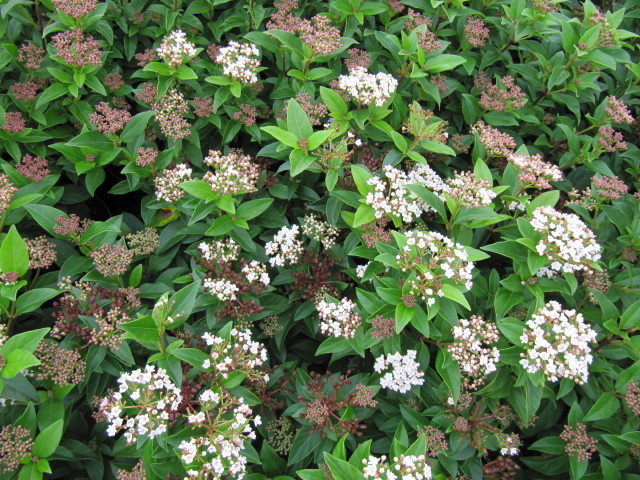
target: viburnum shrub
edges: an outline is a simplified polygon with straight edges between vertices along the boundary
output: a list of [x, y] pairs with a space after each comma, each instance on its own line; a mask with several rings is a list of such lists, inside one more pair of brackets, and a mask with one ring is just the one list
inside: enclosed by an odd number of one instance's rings
[[95, 480], [396, 480], [531, 479], [640, 480], [640, 148], [640, 4], [633, 0], [376, 0], [188, 0], [4, 0], [0, 10], [0, 480], [80, 479]]

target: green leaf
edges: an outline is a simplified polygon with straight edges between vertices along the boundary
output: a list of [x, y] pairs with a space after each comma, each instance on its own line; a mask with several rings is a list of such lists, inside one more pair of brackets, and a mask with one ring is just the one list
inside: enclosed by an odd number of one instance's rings
[[211, 356], [200, 350], [195, 348], [179, 348], [172, 351], [172, 355], [185, 362], [199, 369], [203, 369], [203, 365], [206, 360], [211, 360]]
[[63, 420], [58, 420], [50, 425], [39, 433], [35, 439], [32, 451], [33, 455], [37, 456], [40, 458], [46, 458], [52, 455], [57, 448], [60, 442], [62, 436], [64, 423]]
[[289, 466], [301, 461], [314, 452], [322, 443], [322, 438], [320, 434], [316, 432], [312, 433], [309, 431], [309, 427], [305, 426], [299, 429], [295, 437], [290, 450], [289, 453], [287, 465]]
[[212, 191], [210, 184], [202, 180], [191, 180], [180, 183], [180, 187], [188, 193], [196, 198], [204, 200], [208, 203], [209, 202], [217, 198], [216, 193]]
[[11, 336], [0, 348], [0, 354], [5, 355], [5, 356], [14, 350], [19, 349], [23, 349], [32, 352], [35, 350], [42, 339], [50, 330], [50, 328], [40, 328], [42, 329], [32, 330]]
[[62, 291], [51, 288], [38, 288], [29, 291], [21, 295], [17, 298], [15, 306], [16, 310], [16, 315], [19, 316], [33, 311], [40, 307], [45, 302], [57, 296]]
[[344, 100], [338, 93], [325, 87], [320, 87], [320, 94], [322, 99], [324, 103], [328, 108], [332, 116], [337, 119], [342, 119], [349, 111], [347, 103]]
[[159, 331], [157, 326], [151, 315], [147, 315], [132, 321], [120, 324], [119, 327], [126, 332], [122, 337], [125, 339], [133, 339], [144, 345], [155, 344], [158, 342], [159, 336]]
[[168, 329], [176, 328], [186, 321], [191, 314], [196, 304], [197, 297], [200, 287], [200, 281], [196, 281], [184, 287], [174, 294], [170, 299], [170, 301], [173, 305], [171, 312], [171, 316], [176, 320], [165, 327]]
[[307, 139], [313, 133], [313, 129], [306, 113], [295, 99], [290, 99], [287, 108], [287, 130], [297, 136], [297, 138], [303, 138]]
[[365, 196], [375, 188], [367, 183], [372, 176], [370, 172], [366, 170], [363, 166], [359, 165], [351, 165], [351, 170], [352, 176], [359, 193], [363, 196]]
[[33, 204], [24, 205], [24, 207], [36, 222], [51, 235], [56, 235], [53, 229], [56, 218], [62, 215], [66, 216], [64, 212], [56, 208], [45, 205]]
[[290, 155], [291, 171], [291, 176], [294, 177], [305, 171], [315, 160], [316, 158], [315, 156], [307, 155], [301, 150], [293, 150]]
[[265, 198], [261, 199], [256, 199], [245, 202], [240, 205], [237, 209], [237, 216], [245, 220], [250, 220], [259, 216], [270, 207], [274, 200], [273, 198]]
[[113, 142], [103, 134], [97, 131], [89, 131], [80, 134], [69, 141], [65, 144], [68, 146], [84, 147], [102, 151], [111, 151], [114, 147]]
[[133, 143], [137, 140], [144, 140], [144, 133], [150, 119], [154, 115], [154, 111], [147, 111], [136, 114], [126, 125], [120, 135], [121, 141], [127, 143]]
[[51, 101], [56, 99], [68, 92], [68, 86], [64, 84], [56, 82], [51, 85], [44, 91], [40, 94], [36, 103], [36, 109], [39, 109]]
[[28, 251], [25, 243], [13, 224], [0, 245], [0, 272], [5, 273], [16, 271], [20, 277], [24, 275], [28, 269], [29, 259]]
[[325, 142], [329, 136], [334, 133], [330, 130], [322, 130], [315, 132], [309, 136], [307, 140], [308, 144], [308, 150], [311, 151], [315, 150]]
[[14, 349], [4, 357], [5, 364], [2, 370], [2, 377], [8, 379], [13, 377], [23, 370], [41, 363], [31, 352], [23, 349]]
[[437, 73], [453, 69], [458, 66], [466, 62], [465, 58], [457, 55], [445, 54], [441, 54], [431, 58], [427, 59], [425, 63], [425, 70], [430, 73]]
[[618, 409], [620, 405], [620, 401], [612, 394], [608, 392], [604, 392], [591, 408], [584, 417], [583, 421], [594, 421], [612, 417], [613, 415]]
[[365, 480], [365, 478], [361, 470], [360, 470], [346, 461], [337, 458], [327, 452], [324, 452], [324, 458], [330, 470], [332, 475], [335, 480]]
[[445, 297], [462, 305], [466, 308], [470, 310], [471, 308], [469, 304], [461, 290], [457, 287], [449, 284], [444, 284], [440, 287]]
[[288, 131], [282, 129], [276, 126], [268, 126], [266, 127], [261, 127], [261, 131], [262, 130], [268, 133], [272, 136], [277, 140], [283, 144], [294, 149], [299, 148], [298, 139], [295, 134]]
[[216, 236], [223, 235], [231, 231], [234, 227], [233, 218], [228, 215], [223, 215], [223, 216], [216, 218], [213, 222], [211, 226], [205, 233], [205, 235]]
[[461, 378], [460, 370], [456, 362], [451, 358], [451, 354], [445, 349], [439, 349], [436, 358], [436, 370], [443, 379], [448, 387], [454, 401], [457, 401], [460, 394]]

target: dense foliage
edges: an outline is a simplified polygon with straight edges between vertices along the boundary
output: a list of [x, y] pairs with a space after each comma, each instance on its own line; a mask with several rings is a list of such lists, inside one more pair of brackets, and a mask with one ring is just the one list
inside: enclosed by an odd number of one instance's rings
[[0, 152], [0, 398], [0, 479], [112, 479], [383, 480], [552, 478], [638, 480], [640, 451], [640, 267], [640, 187], [639, 4], [634, 0], [594, 3], [571, 0], [338, 0], [322, 1], [202, 0], [4, 0], [0, 6]]

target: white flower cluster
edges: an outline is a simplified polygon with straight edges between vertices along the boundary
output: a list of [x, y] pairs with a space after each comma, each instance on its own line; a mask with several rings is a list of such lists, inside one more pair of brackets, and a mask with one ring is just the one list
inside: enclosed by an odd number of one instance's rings
[[327, 223], [319, 219], [319, 217], [313, 214], [308, 214], [303, 218], [302, 227], [302, 233], [307, 236], [323, 245], [325, 249], [330, 249], [335, 243], [338, 234], [338, 230]]
[[266, 254], [270, 256], [269, 261], [272, 266], [284, 266], [287, 264], [295, 264], [298, 260], [303, 251], [302, 241], [297, 238], [300, 229], [298, 225], [293, 225], [290, 227], [282, 227], [276, 234], [270, 242], [265, 245]]
[[372, 262], [368, 262], [365, 264], [356, 266], [356, 276], [361, 279], [364, 277], [365, 272], [367, 268], [371, 263]]
[[240, 248], [238, 244], [231, 238], [227, 238], [225, 241], [212, 240], [208, 242], [202, 242], [198, 245], [198, 249], [201, 253], [203, 259], [220, 263], [225, 263], [233, 261], [237, 259]]
[[201, 368], [208, 369], [214, 366], [214, 370], [226, 379], [229, 373], [237, 370], [242, 371], [248, 375], [258, 376], [256, 368], [267, 361], [267, 353], [263, 345], [252, 340], [251, 333], [249, 329], [242, 331], [233, 328], [230, 332], [231, 339], [230, 340], [207, 333], [202, 336], [208, 346], [211, 346], [210, 359], [205, 360]]
[[597, 262], [601, 257], [601, 247], [597, 242], [594, 234], [577, 215], [562, 213], [549, 206], [537, 208], [533, 213], [531, 224], [535, 230], [544, 234], [545, 238], [540, 241], [536, 247], [538, 254], [546, 257], [551, 263], [548, 269], [543, 270], [538, 274], [545, 274], [551, 276], [555, 273], [571, 273], [589, 268], [591, 262]]
[[118, 391], [114, 392], [102, 399], [99, 405], [101, 415], [108, 423], [107, 436], [115, 436], [119, 430], [125, 430], [124, 437], [129, 444], [134, 443], [138, 436], [145, 436], [151, 439], [166, 432], [169, 419], [169, 412], [177, 410], [182, 402], [180, 390], [171, 380], [164, 370], [148, 364], [144, 370], [138, 369], [128, 373], [123, 373], [117, 381], [119, 385]]
[[[181, 442], [178, 447], [181, 454], [181, 459], [185, 466], [188, 475], [183, 480], [205, 479], [210, 480], [220, 480], [230, 478], [241, 479], [245, 477], [247, 460], [243, 452], [245, 439], [255, 439], [256, 435], [251, 425], [253, 410], [243, 402], [242, 398], [232, 397], [231, 401], [222, 402], [219, 394], [215, 393], [211, 390], [207, 390], [200, 395], [201, 412], [189, 416], [191, 424], [201, 429], [206, 429], [205, 433]], [[260, 425], [260, 417], [256, 416], [253, 420], [255, 425]]]
[[593, 359], [589, 343], [596, 341], [596, 333], [584, 320], [583, 316], [574, 310], [563, 310], [561, 305], [555, 301], [551, 301], [537, 311], [527, 323], [520, 340], [525, 344], [527, 351], [520, 363], [530, 374], [542, 370], [548, 380], [555, 382], [562, 378], [568, 378], [582, 384], [588, 380], [588, 368]]
[[315, 305], [321, 320], [320, 325], [320, 329], [323, 334], [336, 337], [340, 337], [348, 339], [354, 338], [356, 330], [361, 324], [361, 318], [356, 311], [357, 305], [351, 300], [347, 298], [343, 298], [338, 302], [329, 302], [322, 300]]
[[417, 164], [413, 170], [406, 172], [388, 165], [383, 168], [386, 181], [379, 176], [372, 176], [367, 183], [375, 188], [367, 195], [364, 202], [374, 208], [376, 218], [380, 219], [385, 215], [392, 215], [401, 218], [405, 222], [410, 222], [419, 217], [425, 212], [435, 210], [412, 191], [405, 187], [411, 184], [419, 184], [429, 189], [443, 200], [442, 192], [446, 191], [448, 187], [437, 173], [426, 164]]
[[368, 73], [364, 67], [356, 67], [350, 71], [349, 75], [341, 75], [338, 79], [338, 88], [351, 96], [356, 101], [363, 105], [367, 105], [374, 104], [378, 106], [383, 106], [396, 90], [399, 82], [391, 75], [384, 73], [372, 74]]
[[400, 251], [396, 258], [402, 271], [411, 271], [415, 273], [415, 279], [409, 281], [411, 285], [411, 294], [417, 296], [426, 301], [428, 306], [434, 305], [436, 296], [442, 297], [444, 294], [441, 289], [442, 284], [447, 281], [451, 281], [455, 284], [462, 284], [468, 291], [472, 286], [472, 272], [475, 265], [468, 260], [468, 255], [464, 247], [438, 232], [424, 232], [416, 230], [405, 232], [406, 244]]
[[366, 479], [385, 480], [427, 480], [432, 478], [432, 471], [425, 455], [402, 455], [393, 459], [393, 465], [388, 465], [386, 455], [379, 458], [369, 454], [369, 457], [362, 460], [363, 468], [363, 474]]
[[252, 283], [258, 281], [262, 283], [267, 287], [270, 283], [270, 278], [266, 270], [266, 265], [262, 263], [255, 260], [253, 260], [241, 268], [241, 271], [244, 275], [248, 282]]
[[377, 373], [381, 373], [391, 367], [391, 371], [387, 371], [380, 379], [380, 385], [385, 388], [402, 393], [408, 392], [412, 386], [421, 386], [424, 382], [424, 372], [419, 370], [419, 365], [415, 360], [418, 353], [414, 350], [408, 350], [406, 355], [403, 355], [399, 352], [387, 355], [382, 355], [375, 360], [374, 369]]
[[471, 316], [469, 320], [465, 319], [458, 320], [458, 324], [452, 328], [452, 333], [455, 341], [447, 347], [453, 359], [459, 363], [461, 371], [474, 379], [470, 385], [471, 388], [475, 388], [484, 382], [484, 377], [497, 370], [496, 364], [501, 356], [498, 348], [488, 346], [499, 341], [499, 333], [495, 324], [486, 321], [480, 316]]
[[234, 294], [240, 290], [235, 284], [228, 280], [224, 279], [205, 279], [203, 283], [203, 289], [223, 302], [231, 300], [236, 300], [236, 295]]
[[180, 30], [175, 30], [165, 37], [157, 50], [158, 56], [162, 59], [171, 67], [175, 67], [180, 65], [183, 63], [184, 57], [190, 57], [195, 56], [197, 52], [194, 44], [188, 41], [184, 32]]
[[258, 57], [260, 53], [256, 45], [249, 43], [241, 43], [234, 41], [230, 41], [228, 46], [220, 48], [215, 60], [222, 65], [224, 75], [229, 76], [239, 81], [244, 84], [252, 84], [258, 81], [257, 73], [260, 63]]
[[158, 175], [154, 181], [155, 187], [155, 195], [158, 201], [164, 200], [168, 202], [175, 202], [181, 199], [184, 193], [180, 186], [181, 183], [191, 179], [193, 171], [187, 164], [181, 163], [172, 168], [164, 169], [160, 175]]

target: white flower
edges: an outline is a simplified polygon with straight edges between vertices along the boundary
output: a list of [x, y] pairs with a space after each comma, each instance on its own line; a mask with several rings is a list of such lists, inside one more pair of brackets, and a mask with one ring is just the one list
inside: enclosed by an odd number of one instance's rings
[[373, 74], [367, 73], [365, 67], [356, 67], [347, 75], [341, 75], [338, 79], [338, 88], [351, 96], [358, 102], [364, 105], [374, 104], [382, 107], [395, 91], [399, 82], [391, 75], [384, 73]]
[[383, 355], [375, 359], [374, 369], [377, 373], [381, 373], [386, 370], [392, 368], [381, 377], [380, 382], [382, 387], [402, 393], [408, 392], [412, 386], [421, 386], [424, 382], [424, 372], [419, 370], [419, 365], [415, 360], [417, 353], [415, 350], [408, 350], [406, 355], [402, 355], [398, 352], [394, 354]]

